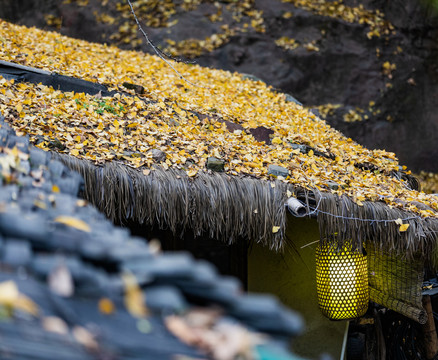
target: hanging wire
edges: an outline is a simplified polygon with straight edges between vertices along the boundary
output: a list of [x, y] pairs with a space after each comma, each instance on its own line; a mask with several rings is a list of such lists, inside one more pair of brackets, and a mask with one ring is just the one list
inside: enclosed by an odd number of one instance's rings
[[319, 213], [341, 219], [346, 220], [351, 220], [364, 222], [379, 223], [389, 223], [394, 222], [397, 220], [405, 221], [412, 220], [421, 219], [421, 217], [416, 215], [407, 217], [406, 218], [388, 219], [378, 219], [360, 218], [352, 216], [347, 216], [339, 215], [324, 211], [319, 209], [320, 204], [322, 199], [326, 199], [324, 197], [320, 197], [318, 203], [315, 208], [310, 205], [307, 206], [312, 210], [309, 213], [309, 215], [316, 215]]
[[310, 207], [310, 208], [314, 210], [309, 214], [315, 214], [319, 213], [346, 220], [352, 220], [364, 222], [379, 223], [389, 223], [394, 222], [397, 220], [407, 221], [410, 220], [421, 219], [421, 217], [419, 216], [412, 216], [404, 218], [390, 219], [375, 219], [359, 218], [351, 216], [347, 216], [339, 215], [327, 212]]
[[[316, 206], [314, 207], [308, 203], [303, 205], [307, 206], [311, 210], [308, 214], [309, 216], [314, 215], [318, 216], [318, 213], [334, 217], [339, 219], [365, 222], [376, 223], [391, 223], [396, 221], [396, 220], [400, 221], [404, 221], [421, 219], [421, 217], [415, 215], [403, 218], [391, 219], [380, 219], [360, 218], [352, 216], [348, 216], [340, 215], [325, 211], [319, 209], [321, 201], [326, 198], [320, 197]], [[287, 204], [284, 205], [287, 206]]]
[[143, 35], [148, 43], [153, 49], [157, 56], [167, 64], [180, 78], [184, 80], [191, 85], [197, 87], [204, 88], [208, 88], [196, 84], [192, 82], [186, 78], [168, 61], [171, 60], [178, 62], [189, 63], [194, 63], [194, 61], [190, 61], [184, 60], [177, 58], [175, 58], [159, 49], [152, 41], [142, 27], [137, 16], [136, 15], [132, 4], [130, 0], [127, 1], [130, 7], [131, 12], [140, 31]]

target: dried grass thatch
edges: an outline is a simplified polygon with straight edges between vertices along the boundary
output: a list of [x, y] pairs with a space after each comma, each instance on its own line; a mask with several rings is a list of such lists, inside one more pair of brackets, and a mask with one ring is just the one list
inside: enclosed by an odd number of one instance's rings
[[[241, 177], [211, 172], [199, 172], [195, 178], [188, 177], [186, 172], [172, 169], [164, 170], [158, 166], [147, 175], [137, 170], [115, 161], [101, 166], [65, 154], [52, 153], [53, 157], [59, 159], [70, 168], [79, 172], [85, 179], [85, 198], [101, 210], [110, 218], [121, 222], [131, 220], [147, 225], [170, 229], [175, 234], [181, 234], [187, 229], [191, 229], [196, 236], [205, 235], [230, 243], [240, 237], [263, 244], [274, 250], [281, 250], [285, 244], [284, 235], [287, 221], [285, 204], [288, 190], [305, 203], [310, 213], [316, 213], [322, 241], [330, 241], [336, 233], [336, 246], [342, 246], [345, 241], [352, 241], [354, 248], [361, 249], [365, 242], [369, 241], [379, 248], [392, 253], [402, 254], [411, 257], [419, 252], [426, 260], [434, 252], [438, 231], [438, 221], [434, 219], [424, 219], [405, 211], [389, 207], [382, 202], [364, 202], [363, 206], [356, 205], [347, 195], [341, 197], [328, 193], [305, 191], [279, 181], [269, 182], [249, 177]], [[410, 225], [407, 232], [400, 232], [395, 220], [399, 218]]]
[[[279, 250], [284, 246], [283, 239], [286, 226], [286, 209], [284, 205], [287, 199], [287, 190], [294, 191], [293, 186], [276, 181], [274, 186], [264, 181], [249, 177], [239, 177], [218, 173], [205, 173], [199, 172], [196, 178], [189, 178], [185, 172], [172, 169], [167, 170], [157, 167], [147, 175], [119, 163], [114, 162], [100, 166], [96, 166], [90, 162], [67, 155], [52, 153], [53, 157], [60, 160], [70, 168], [79, 172], [85, 179], [85, 198], [106, 214], [110, 219], [120, 221], [133, 220], [139, 223], [169, 229], [175, 234], [181, 234], [187, 229], [191, 229], [196, 236], [205, 235], [222, 240], [227, 243], [233, 243], [237, 238], [242, 237], [268, 246], [272, 249]], [[277, 226], [279, 231], [273, 231]]]
[[[322, 241], [329, 241], [334, 238], [332, 234], [336, 234], [336, 243], [343, 247], [344, 241], [352, 241], [354, 248], [360, 249], [368, 242], [389, 253], [397, 254], [411, 259], [414, 255], [420, 255], [426, 260], [434, 260], [430, 258], [435, 248], [438, 234], [438, 220], [430, 218], [422, 218], [404, 210], [389, 207], [383, 202], [375, 202], [367, 201], [363, 202], [363, 206], [359, 206], [346, 196], [339, 197], [330, 193], [316, 193], [316, 199], [318, 203], [318, 220]], [[400, 225], [394, 221], [400, 218], [404, 224], [409, 224], [407, 231], [400, 232]]]

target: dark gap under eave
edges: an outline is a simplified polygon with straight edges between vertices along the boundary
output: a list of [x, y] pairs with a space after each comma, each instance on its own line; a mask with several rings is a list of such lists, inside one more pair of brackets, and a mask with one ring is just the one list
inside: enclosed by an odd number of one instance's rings
[[154, 227], [131, 220], [127, 220], [120, 224], [115, 224], [128, 228], [133, 236], [138, 236], [144, 238], [147, 242], [156, 239], [161, 243], [162, 250], [167, 252], [172, 251], [188, 251], [197, 259], [205, 260], [215, 265], [220, 274], [235, 277], [241, 281], [243, 289], [247, 291], [247, 284], [248, 276], [247, 272], [249, 243], [244, 238], [238, 239], [232, 244], [228, 244], [216, 239], [211, 238], [207, 235], [195, 236], [192, 230], [186, 229], [181, 236], [173, 234], [171, 230], [165, 230]]

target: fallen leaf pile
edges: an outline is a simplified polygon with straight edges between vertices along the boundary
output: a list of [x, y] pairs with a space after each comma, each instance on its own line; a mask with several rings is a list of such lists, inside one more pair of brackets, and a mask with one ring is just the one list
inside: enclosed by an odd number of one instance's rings
[[332, 116], [335, 114], [336, 110], [342, 107], [342, 104], [335, 104], [327, 103], [329, 104], [324, 104], [315, 106], [311, 106], [309, 107], [310, 109], [315, 108], [318, 110], [319, 114], [322, 119], [326, 119], [328, 116]]
[[[214, 11], [207, 11], [204, 16], [211, 22], [223, 23], [222, 13], [226, 12], [231, 15], [232, 20], [230, 24], [223, 24], [219, 31], [205, 38], [189, 38], [178, 42], [170, 39], [166, 39], [167, 45], [164, 51], [174, 56], [183, 56], [187, 58], [195, 58], [206, 52], [210, 52], [228, 42], [230, 38], [238, 32], [245, 32], [250, 28], [257, 32], [265, 32], [265, 27], [262, 10], [256, 10], [254, 0], [243, 0], [245, 1], [214, 2]], [[180, 2], [169, 0], [140, 0], [132, 3], [135, 12], [144, 26], [156, 28], [170, 28], [179, 22], [175, 15], [195, 10], [203, 3], [211, 3], [210, 1], [194, 0], [187, 0]], [[114, 11], [112, 3], [107, 6], [109, 12], [117, 14], [113, 16], [108, 13], [95, 13], [97, 22], [112, 24], [120, 24], [117, 32], [110, 36], [110, 40], [116, 41], [120, 46], [128, 44], [134, 48], [138, 48], [143, 40], [138, 35], [137, 25], [132, 20], [131, 10], [127, 2], [116, 2]], [[56, 20], [50, 18], [47, 23], [52, 26], [56, 26]]]
[[391, 63], [388, 61], [386, 61], [382, 66], [382, 73], [390, 79], [393, 77], [392, 72], [396, 70], [396, 64]]
[[[21, 161], [28, 159], [29, 155], [19, 150], [15, 147], [11, 149], [4, 147], [0, 147], [0, 154], [5, 154], [8, 156], [0, 156], [0, 168], [1, 174], [2, 184], [19, 184], [19, 177], [20, 173], [24, 173], [27, 171], [21, 165]], [[33, 171], [33, 175], [35, 182], [39, 182], [41, 175]]]
[[[255, 0], [214, 2], [207, 0], [186, 0], [182, 1], [166, 0], [137, 0], [132, 3], [135, 12], [145, 28], [168, 28], [171, 35], [171, 28], [178, 23], [180, 14], [192, 12], [202, 6], [203, 18], [213, 23], [222, 24], [211, 35], [201, 38], [197, 34], [183, 40], [167, 39], [163, 41], [165, 52], [176, 57], [181, 56], [190, 59], [195, 58], [212, 51], [228, 43], [232, 36], [250, 30], [261, 33], [266, 33], [266, 26], [262, 10], [258, 9]], [[393, 25], [384, 18], [384, 14], [378, 10], [368, 10], [361, 4], [356, 7], [346, 5], [343, 0], [334, 1], [316, 0], [280, 0], [294, 6], [311, 12], [315, 14], [329, 17], [339, 20], [363, 25], [369, 28], [367, 38], [385, 36], [395, 31]], [[101, 2], [101, 11], [94, 12], [95, 20], [99, 23], [117, 26], [117, 31], [109, 36], [102, 34], [102, 41], [110, 41], [120, 46], [129, 46], [134, 49], [139, 49], [145, 39], [138, 36], [138, 28], [132, 17], [130, 6], [127, 2], [121, 2], [105, 0]], [[281, 37], [274, 42], [279, 46], [287, 50], [292, 50], [301, 45], [309, 51], [319, 51], [319, 47], [313, 42], [300, 44], [291, 39]], [[62, 27], [62, 17], [57, 17], [53, 14], [46, 14], [45, 19], [48, 26], [58, 29]], [[73, 4], [79, 7], [87, 7], [89, 2], [85, 0], [64, 0], [63, 4]], [[293, 13], [287, 10], [282, 17], [286, 19], [293, 17]]]
[[438, 194], [438, 173], [435, 173], [423, 171], [419, 173], [421, 174], [416, 175], [420, 181], [421, 186], [421, 190], [425, 192], [425, 193]]
[[280, 47], [286, 50], [293, 50], [299, 47], [300, 46], [304, 47], [307, 51], [314, 51], [316, 52], [320, 50], [318, 46], [315, 44], [318, 43], [314, 40], [310, 42], [303, 44], [292, 38], [291, 38], [284, 36], [276, 40], [275, 39], [275, 44]]
[[343, 118], [345, 122], [353, 122], [360, 121], [364, 120], [363, 111], [364, 110], [359, 108], [354, 110], [353, 109], [349, 110], [346, 114], [344, 114]]
[[378, 10], [368, 10], [361, 4], [357, 7], [352, 7], [345, 4], [343, 0], [334, 1], [318, 0], [281, 0], [285, 3], [291, 3], [296, 7], [310, 11], [319, 15], [326, 16], [352, 23], [364, 24], [369, 26], [370, 30], [367, 34], [367, 38], [378, 37], [382, 35], [388, 35], [394, 31], [394, 26], [384, 18], [384, 14]]
[[300, 45], [295, 39], [284, 36], [275, 41], [275, 43], [276, 45], [281, 47], [286, 50], [292, 50], [296, 49]]
[[176, 42], [168, 38], [166, 41], [168, 45], [165, 47], [164, 51], [174, 57], [181, 56], [185, 58], [192, 59], [198, 57], [206, 52], [210, 52], [229, 42], [230, 37], [236, 34], [236, 29], [230, 29], [228, 25], [224, 25], [220, 27], [223, 32], [214, 34], [213, 35], [201, 40], [192, 38]]
[[[372, 116], [374, 117], [381, 113], [380, 109], [375, 108], [375, 102], [370, 100], [368, 107], [366, 108], [355, 107], [354, 109], [351, 109], [343, 115], [343, 120], [346, 122], [354, 122], [366, 120], [370, 119]], [[328, 103], [320, 105], [312, 106], [307, 106], [308, 109], [317, 109], [321, 118], [326, 119], [330, 116], [334, 116], [338, 110], [338, 108], [342, 110], [343, 104], [334, 104]], [[386, 119], [389, 120], [390, 116]]]
[[[388, 175], [401, 169], [394, 154], [379, 150], [368, 150], [330, 127], [323, 121], [299, 105], [288, 101], [285, 95], [274, 91], [263, 82], [246, 79], [238, 74], [181, 63], [174, 64], [175, 68], [197, 86], [193, 86], [182, 79], [159, 58], [139, 52], [129, 51], [70, 38], [54, 33], [17, 26], [3, 21], [0, 25], [0, 39], [4, 39], [0, 54], [0, 59], [105, 84], [121, 92], [112, 97], [92, 96], [81, 93], [62, 92], [46, 86], [20, 83], [0, 77], [0, 110], [11, 125], [21, 134], [29, 134], [32, 142], [42, 149], [49, 149], [101, 164], [116, 160], [148, 173], [157, 161], [163, 168], [176, 168], [185, 171], [188, 176], [196, 177], [197, 172], [204, 171], [208, 157], [215, 157], [225, 161], [225, 172], [231, 175], [249, 175], [264, 179], [273, 178], [268, 173], [268, 165], [283, 166], [289, 173], [282, 181], [312, 189], [318, 189], [348, 195], [360, 205], [366, 200], [383, 201], [390, 205], [413, 211], [424, 216], [438, 217], [438, 198], [409, 190], [404, 181]], [[268, 143], [256, 139], [251, 131], [266, 129], [271, 133]], [[124, 82], [144, 87], [145, 92], [140, 95], [124, 87]], [[430, 208], [419, 210], [411, 201], [421, 202]]]
[[[62, 2], [66, 4], [73, 3], [74, 3], [78, 5], [79, 6], [87, 6], [89, 4], [89, 0], [65, 0]], [[102, 0], [103, 5], [104, 4], [108, 2], [108, 0]]]

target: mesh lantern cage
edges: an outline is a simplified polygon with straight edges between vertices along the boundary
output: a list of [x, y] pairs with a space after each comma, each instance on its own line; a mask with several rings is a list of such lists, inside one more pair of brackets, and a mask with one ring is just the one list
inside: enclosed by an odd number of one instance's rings
[[352, 251], [352, 245], [347, 243], [343, 248], [339, 250], [329, 245], [319, 245], [316, 250], [316, 277], [318, 301], [320, 309], [325, 316], [333, 320], [345, 320], [357, 318], [365, 314], [367, 310], [369, 301], [368, 278], [367, 263], [366, 256], [362, 252]]

